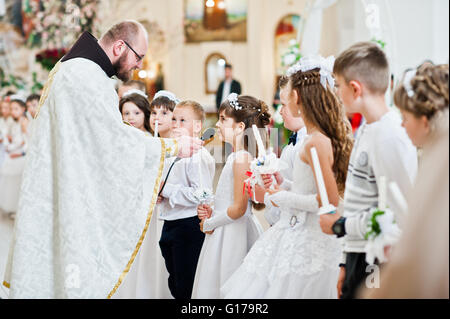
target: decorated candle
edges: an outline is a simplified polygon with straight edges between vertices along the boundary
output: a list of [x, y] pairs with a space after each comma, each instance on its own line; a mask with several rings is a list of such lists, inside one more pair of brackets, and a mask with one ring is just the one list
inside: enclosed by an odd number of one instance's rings
[[264, 144], [261, 138], [258, 127], [255, 125], [253, 125], [252, 128], [254, 133], [258, 148], [258, 154], [260, 158], [265, 155], [266, 155], [266, 151], [264, 145]]
[[378, 207], [380, 211], [385, 211], [386, 209], [386, 195], [387, 187], [386, 178], [385, 176], [381, 176], [379, 179], [378, 184], [378, 190], [379, 194], [378, 201]]
[[392, 195], [397, 204], [398, 205], [401, 212], [399, 213], [407, 213], [408, 207], [407, 201], [406, 200], [397, 184], [395, 182], [391, 182], [390, 184], [389, 182], [389, 188]]
[[316, 148], [312, 147], [314, 148], [311, 148], [311, 153], [314, 169], [315, 172], [318, 185], [319, 192], [322, 204], [323, 207], [327, 207], [329, 206], [329, 202], [327, 193], [320, 164]]

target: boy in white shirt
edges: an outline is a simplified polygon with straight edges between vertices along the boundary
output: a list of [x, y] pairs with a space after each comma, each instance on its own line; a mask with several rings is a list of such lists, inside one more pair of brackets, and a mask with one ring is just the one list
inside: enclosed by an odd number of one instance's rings
[[[190, 299], [198, 260], [205, 235], [199, 228], [200, 221], [197, 215], [197, 207], [201, 204], [194, 194], [198, 189], [213, 189], [212, 183], [215, 172], [215, 161], [204, 147], [190, 159], [183, 159], [175, 163], [166, 181], [162, 183], [162, 191], [159, 201], [163, 200], [160, 207], [160, 219], [165, 220], [159, 245], [169, 274], [169, 289], [175, 299]], [[202, 130], [202, 125], [205, 115], [204, 111], [200, 104], [192, 101], [186, 101], [178, 104], [173, 113], [173, 136], [187, 135], [192, 136], [199, 136]]]

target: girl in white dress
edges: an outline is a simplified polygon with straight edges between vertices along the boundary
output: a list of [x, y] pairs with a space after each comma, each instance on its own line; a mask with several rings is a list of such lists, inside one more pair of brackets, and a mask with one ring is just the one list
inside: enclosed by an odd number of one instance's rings
[[17, 209], [23, 170], [24, 169], [26, 149], [26, 124], [27, 120], [25, 116], [26, 105], [24, 101], [16, 99], [12, 99], [10, 104], [11, 110], [11, 115], [13, 122], [6, 134], [6, 138], [2, 141], [6, 152], [6, 155], [0, 168], [0, 209], [8, 213], [15, 213]]
[[207, 205], [201, 205], [198, 209], [198, 214], [201, 221], [201, 229], [207, 234], [202, 249], [196, 271], [192, 299], [216, 299], [220, 297], [220, 287], [241, 264], [245, 256], [262, 232], [262, 227], [252, 213], [252, 203], [248, 195], [243, 192], [243, 185], [253, 157], [248, 151], [248, 135], [254, 140], [251, 128], [254, 123], [261, 129], [269, 124], [270, 118], [267, 105], [263, 102], [252, 97], [233, 94], [223, 102], [219, 111], [219, 120], [216, 125], [218, 129], [220, 138], [233, 146], [233, 152], [229, 156], [223, 169], [216, 189], [214, 209]]
[[[337, 207], [344, 190], [348, 162], [352, 146], [351, 128], [341, 105], [333, 92], [331, 84], [321, 84], [320, 63], [311, 63], [312, 67], [308, 68], [305, 60], [301, 60], [300, 65], [304, 71], [299, 68], [289, 70], [290, 77], [284, 77], [280, 83], [282, 104], [290, 109], [292, 115], [304, 119], [308, 134], [301, 147], [294, 163], [293, 182], [291, 191], [280, 190], [278, 185], [274, 191], [266, 188], [270, 194], [269, 198], [274, 206], [280, 207], [281, 213], [280, 220], [263, 234], [246, 257], [242, 265], [222, 287], [222, 296], [226, 298], [240, 298], [253, 299], [262, 298], [287, 299], [337, 298], [337, 284], [341, 251], [341, 245], [336, 236], [328, 236], [321, 231], [318, 213], [320, 202], [317, 191], [310, 151], [315, 146], [319, 157], [330, 203]], [[281, 183], [283, 178], [277, 173], [276, 179]]]

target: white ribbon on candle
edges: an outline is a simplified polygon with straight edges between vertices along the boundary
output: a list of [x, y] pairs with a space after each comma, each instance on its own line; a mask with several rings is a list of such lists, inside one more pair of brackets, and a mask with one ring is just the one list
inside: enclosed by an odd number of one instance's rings
[[316, 148], [314, 147], [312, 148], [311, 149], [311, 155], [312, 159], [317, 182], [322, 205], [320, 209], [319, 210], [319, 215], [329, 214], [334, 212], [336, 211], [336, 207], [335, 207], [329, 203], [329, 201], [322, 172]]

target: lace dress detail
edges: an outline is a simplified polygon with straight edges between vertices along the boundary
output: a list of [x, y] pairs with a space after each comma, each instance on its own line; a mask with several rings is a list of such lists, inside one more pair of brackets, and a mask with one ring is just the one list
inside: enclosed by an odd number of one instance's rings
[[[281, 211], [280, 220], [263, 234], [253, 247], [245, 259], [243, 264], [222, 288], [222, 295], [226, 298], [336, 298], [336, 287], [341, 249], [341, 243], [336, 237], [324, 234], [320, 229], [318, 211], [308, 212], [293, 209]], [[317, 192], [312, 168], [297, 157], [294, 166], [293, 193], [304, 195], [315, 195]], [[294, 215], [298, 223], [292, 223]]]

